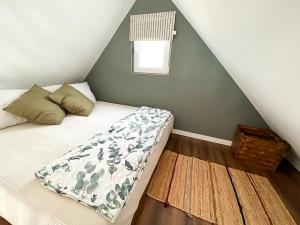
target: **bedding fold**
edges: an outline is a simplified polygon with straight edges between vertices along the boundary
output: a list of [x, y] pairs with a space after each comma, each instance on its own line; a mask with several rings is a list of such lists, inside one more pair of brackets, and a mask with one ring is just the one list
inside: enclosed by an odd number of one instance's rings
[[85, 143], [73, 149], [65, 154], [57, 160], [39, 170], [35, 175], [42, 180], [44, 186], [62, 195], [72, 198], [77, 201], [88, 206], [92, 207], [110, 221], [114, 222], [133, 190], [136, 182], [141, 175], [153, 148], [159, 141], [168, 121], [171, 117], [171, 113], [166, 110], [145, 107], [141, 107], [135, 112], [125, 117], [112, 125], [107, 131], [102, 134], [97, 134]]

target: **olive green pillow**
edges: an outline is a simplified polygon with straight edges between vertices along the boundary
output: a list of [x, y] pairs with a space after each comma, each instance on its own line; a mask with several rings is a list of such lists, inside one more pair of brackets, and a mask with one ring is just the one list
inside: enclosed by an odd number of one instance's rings
[[41, 124], [60, 124], [65, 116], [65, 112], [57, 105], [50, 100], [47, 96], [52, 93], [42, 88], [35, 84], [31, 89], [23, 94], [17, 99], [2, 110], [4, 110], [13, 114], [27, 119], [27, 120], [35, 122]]
[[78, 115], [81, 116], [87, 116], [90, 114], [94, 107], [94, 103], [92, 101], [79, 91], [71, 86], [67, 84], [64, 84], [53, 93], [49, 95], [49, 97], [52, 101], [56, 103], [68, 112], [72, 114]]

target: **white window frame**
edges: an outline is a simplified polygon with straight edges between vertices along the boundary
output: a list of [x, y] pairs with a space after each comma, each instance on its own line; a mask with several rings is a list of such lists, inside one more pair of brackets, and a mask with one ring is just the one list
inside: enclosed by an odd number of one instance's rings
[[135, 47], [135, 44], [139, 44], [138, 42], [134, 41], [133, 40], [132, 47], [132, 73], [136, 75], [139, 74], [161, 75], [169, 75], [170, 63], [171, 53], [172, 41], [165, 41], [165, 47], [163, 59], [164, 61], [163, 63], [163, 67], [159, 68], [151, 67], [143, 67], [139, 66], [139, 62], [138, 51]]

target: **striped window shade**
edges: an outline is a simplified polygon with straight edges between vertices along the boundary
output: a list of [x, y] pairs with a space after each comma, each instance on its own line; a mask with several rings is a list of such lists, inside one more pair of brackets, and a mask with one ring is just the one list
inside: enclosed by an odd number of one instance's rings
[[167, 40], [169, 41], [173, 39], [173, 35], [175, 20], [175, 10], [170, 12], [163, 12], [146, 14], [134, 15], [130, 15], [130, 28], [129, 41], [148, 41]]

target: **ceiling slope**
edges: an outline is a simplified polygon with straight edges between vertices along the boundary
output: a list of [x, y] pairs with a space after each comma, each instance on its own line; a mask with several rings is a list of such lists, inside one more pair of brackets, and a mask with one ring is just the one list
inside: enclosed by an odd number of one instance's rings
[[1, 1], [0, 6], [0, 89], [15, 88], [27, 88], [36, 83], [43, 85], [53, 84], [65, 82], [76, 82], [84, 80], [84, 79], [100, 55], [118, 27], [129, 11], [135, 0], [116, 0], [112, 1], [102, 0], [80, 0], [76, 1], [68, 0], [63, 1], [59, 0], [44, 1], [34, 0], [25, 1], [12, 0], [8, 1]]
[[288, 141], [292, 146], [299, 159], [300, 153], [300, 77], [300, 1], [296, 0], [284, 1], [286, 0], [267, 0], [263, 1], [257, 0], [248, 1], [230, 0], [225, 1], [213, 0], [172, 0], [188, 20], [247, 96], [272, 129]]

